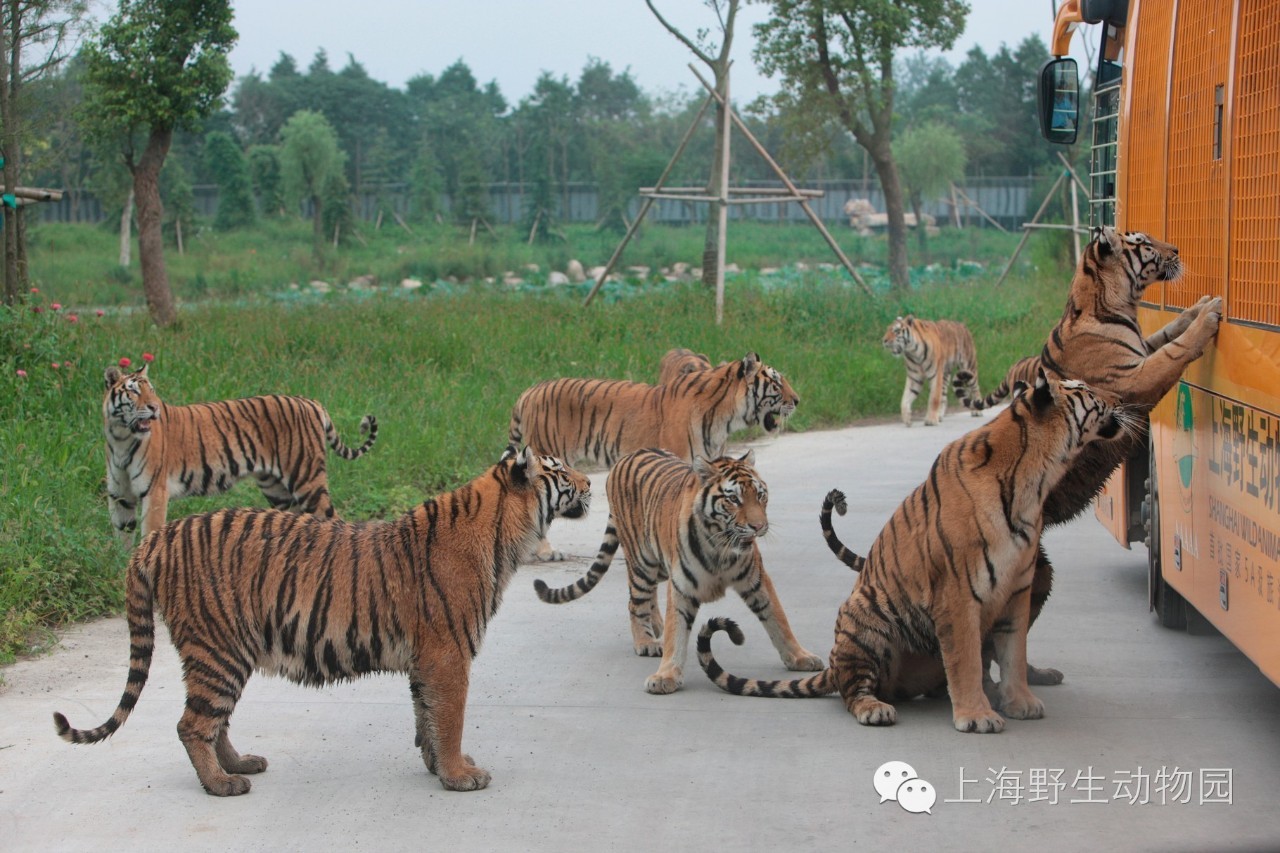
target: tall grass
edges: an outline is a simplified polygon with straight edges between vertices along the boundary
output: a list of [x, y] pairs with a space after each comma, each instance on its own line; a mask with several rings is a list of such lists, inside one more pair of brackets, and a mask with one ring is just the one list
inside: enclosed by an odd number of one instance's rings
[[[174, 405], [281, 391], [321, 400], [349, 442], [365, 412], [379, 417], [379, 441], [372, 453], [351, 463], [330, 455], [330, 483], [339, 514], [356, 519], [390, 516], [469, 478], [495, 459], [505, 445], [511, 405], [524, 387], [549, 377], [592, 376], [654, 381], [662, 352], [683, 345], [726, 361], [753, 349], [790, 378], [803, 400], [790, 428], [804, 431], [895, 413], [903, 380], [902, 364], [883, 351], [879, 340], [891, 318], [905, 311], [966, 321], [977, 337], [985, 388], [990, 388], [1014, 359], [1037, 350], [1061, 309], [1070, 275], [1052, 260], [1038, 259], [1047, 272], [1025, 268], [996, 291], [992, 283], [1013, 243], [1006, 239], [982, 271], [919, 271], [920, 285], [904, 295], [867, 298], [842, 271], [795, 271], [767, 277], [752, 273], [730, 277], [723, 326], [713, 324], [713, 296], [699, 285], [638, 282], [618, 285], [586, 310], [580, 304], [585, 287], [520, 290], [481, 283], [321, 295], [264, 288], [265, 272], [237, 299], [186, 304], [176, 327], [160, 331], [142, 312], [73, 307], [138, 300], [137, 288], [82, 273], [53, 280], [59, 254], [87, 232], [75, 228], [70, 236], [45, 226], [33, 262], [45, 282], [29, 304], [0, 313], [0, 660], [13, 657], [60, 623], [118, 610], [124, 597], [120, 578], [127, 556], [113, 541], [106, 511], [102, 422], [103, 369], [125, 356], [138, 363], [144, 352], [154, 356], [151, 376], [162, 398]], [[296, 248], [271, 249], [269, 229], [256, 241], [239, 236], [240, 257], [217, 254], [200, 270], [206, 279], [254, 273], [242, 255], [292, 254]], [[266, 505], [251, 484], [244, 483], [225, 496], [172, 503], [170, 518], [226, 505]], [[526, 247], [506, 247], [510, 261]]]

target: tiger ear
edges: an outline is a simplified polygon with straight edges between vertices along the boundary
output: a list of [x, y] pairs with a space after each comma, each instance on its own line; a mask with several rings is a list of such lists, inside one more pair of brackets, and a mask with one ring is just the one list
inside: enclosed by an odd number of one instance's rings
[[748, 352], [742, 359], [740, 367], [740, 377], [747, 380], [751, 380], [757, 373], [761, 364], [759, 356], [754, 352]]
[[1092, 229], [1091, 237], [1093, 242], [1097, 244], [1097, 248], [1099, 256], [1105, 256], [1112, 253], [1118, 253], [1121, 249], [1119, 235], [1115, 229], [1107, 226], [1097, 226]]
[[509, 443], [502, 453], [498, 462], [500, 464], [515, 456], [520, 452], [518, 446]]
[[110, 388], [121, 378], [121, 373], [118, 367], [113, 365], [106, 368], [104, 372], [105, 387]]
[[514, 446], [509, 446], [503, 455], [503, 460], [512, 460], [510, 469], [513, 481], [522, 484], [531, 482], [543, 472], [539, 457], [526, 446], [515, 452]]
[[716, 470], [705, 457], [695, 456], [693, 460], [692, 465], [695, 473], [704, 484], [715, 478]]
[[754, 467], [755, 459], [753, 449], [749, 449], [745, 454], [739, 457], [738, 461], [748, 466]]
[[908, 326], [912, 326], [916, 323], [916, 319], [913, 314], [908, 314], [904, 319]]
[[1042, 366], [1038, 369], [1036, 381], [1031, 398], [1032, 405], [1038, 412], [1053, 407], [1057, 399], [1057, 388], [1049, 379]]

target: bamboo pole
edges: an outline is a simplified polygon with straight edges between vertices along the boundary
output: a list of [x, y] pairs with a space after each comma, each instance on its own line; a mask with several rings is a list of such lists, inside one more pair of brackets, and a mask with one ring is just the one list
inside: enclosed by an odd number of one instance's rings
[[717, 261], [715, 275], [716, 296], [715, 319], [717, 326], [722, 325], [725, 279], [725, 268], [727, 241], [730, 149], [731, 129], [729, 90], [730, 83], [727, 69], [725, 75], [725, 94], [717, 97], [723, 119], [719, 122], [721, 139], [717, 141], [720, 147], [721, 167], [719, 178], [720, 193], [718, 207]]
[[[653, 197], [647, 197], [643, 202], [636, 218], [630, 225], [623, 239], [618, 246], [585, 299], [584, 306], [589, 305], [617, 263], [626, 247], [643, 220], [653, 202]], [[713, 100], [709, 96], [702, 104], [671, 159], [656, 183], [656, 188], [661, 188], [672, 170], [686, 149], [687, 145]]]
[[[868, 296], [874, 297], [873, 292], [855, 269], [850, 261], [807, 201], [800, 201], [799, 204], [854, 279]], [[744, 135], [752, 146], [771, 168], [789, 190], [794, 193], [799, 193], [795, 185], [754, 136], [733, 110], [729, 109], [728, 113], [734, 124]], [[701, 84], [711, 93], [711, 97], [719, 100], [719, 96], [711, 86], [692, 64], [688, 65]]]
[[1009, 233], [998, 221], [993, 218], [974, 201], [964, 191], [953, 184], [953, 190], [965, 201], [967, 206], [975, 210], [980, 214], [988, 221], [1003, 233]]

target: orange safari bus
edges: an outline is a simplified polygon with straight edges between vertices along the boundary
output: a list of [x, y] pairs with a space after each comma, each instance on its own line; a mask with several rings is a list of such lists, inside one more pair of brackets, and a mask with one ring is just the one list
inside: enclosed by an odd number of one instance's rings
[[1101, 41], [1092, 93], [1090, 223], [1144, 232], [1177, 245], [1187, 273], [1180, 280], [1149, 286], [1139, 310], [1139, 324], [1151, 334], [1206, 293], [1224, 298], [1224, 316], [1216, 340], [1153, 411], [1147, 448], [1120, 467], [1095, 505], [1096, 514], [1123, 545], [1145, 539], [1149, 555], [1150, 605], [1163, 626], [1185, 627], [1193, 609], [1243, 651], [1272, 681], [1280, 685], [1280, 0], [1066, 0], [1056, 14], [1051, 59], [1041, 71], [1039, 116], [1043, 135], [1052, 142], [1074, 143], [1079, 112], [1078, 68], [1066, 54], [1080, 23], [1101, 24]]

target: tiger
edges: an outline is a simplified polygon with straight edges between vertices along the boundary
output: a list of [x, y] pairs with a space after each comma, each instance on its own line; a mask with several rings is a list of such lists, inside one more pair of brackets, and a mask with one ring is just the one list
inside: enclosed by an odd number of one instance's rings
[[[770, 577], [765, 570], [756, 540], [768, 532], [767, 489], [755, 468], [752, 450], [740, 457], [696, 458], [692, 465], [666, 450], [644, 449], [623, 457], [609, 474], [606, 485], [610, 514], [602, 545], [588, 573], [570, 586], [553, 589], [540, 579], [534, 581], [535, 592], [543, 602], [559, 604], [577, 600], [595, 588], [609, 568], [620, 543], [625, 550], [630, 591], [629, 608], [633, 646], [637, 655], [663, 658], [656, 673], [647, 678], [644, 689], [653, 694], [671, 694], [681, 687], [690, 631], [701, 604], [721, 599], [731, 587], [760, 620], [787, 668], [809, 672], [823, 667], [822, 659], [804, 649], [795, 638]], [[655, 592], [662, 580], [669, 581], [665, 621], [660, 614]]]
[[[767, 433], [776, 433], [798, 406], [799, 397], [781, 372], [762, 362], [756, 352], [748, 352], [742, 359], [680, 376], [667, 384], [655, 385], [619, 380], [563, 378], [541, 382], [525, 390], [514, 406], [509, 429], [509, 444], [527, 443], [539, 452], [557, 456], [572, 465], [580, 461], [611, 467], [624, 455], [648, 447], [664, 448], [689, 463], [696, 457], [711, 459], [724, 454], [729, 433], [759, 424]], [[563, 560], [565, 555], [544, 542], [540, 543], [535, 556], [542, 560]]]
[[73, 729], [61, 713], [53, 714], [57, 735], [72, 744], [100, 743], [127, 721], [147, 681], [154, 647], [154, 612], [159, 608], [182, 662], [187, 698], [177, 731], [205, 791], [218, 797], [246, 794], [252, 785], [246, 776], [266, 770], [266, 758], [238, 753], [229, 739], [229, 720], [253, 670], [316, 687], [376, 672], [407, 673], [414, 708], [417, 739], [424, 763], [447, 790], [482, 790], [492, 777], [460, 751], [470, 667], [521, 557], [557, 518], [584, 517], [591, 499], [589, 479], [556, 459], [509, 447], [499, 462], [459, 489], [428, 500], [397, 519], [356, 523], [270, 509], [227, 509], [178, 519], [148, 536], [133, 553], [127, 569], [127, 616], [130, 634], [130, 669], [124, 693], [112, 717], [93, 730]]
[[974, 387], [975, 379], [964, 371], [958, 371], [953, 380], [953, 389], [961, 404], [972, 411], [978, 413], [999, 404], [1009, 397], [1020, 383], [1025, 386], [1033, 384], [1041, 363], [1039, 356], [1026, 356], [1011, 365], [1000, 385], [985, 397], [977, 396]]
[[[1070, 470], [1046, 496], [1045, 525], [1056, 526], [1074, 519], [1091, 504], [1119, 464], [1141, 446], [1149, 411], [1174, 387], [1186, 366], [1200, 357], [1217, 333], [1223, 310], [1222, 298], [1205, 296], [1153, 334], [1144, 337], [1137, 321], [1137, 307], [1146, 288], [1154, 282], [1179, 280], [1183, 270], [1177, 247], [1140, 232], [1121, 233], [1111, 226], [1095, 227], [1077, 265], [1062, 316], [1048, 336], [1039, 356], [1023, 369], [1023, 378], [1035, 368], [1059, 379], [1077, 379], [1120, 400], [1144, 425], [1116, 441], [1090, 444], [1076, 459]], [[1053, 566], [1040, 548], [1032, 595], [1032, 612], [1038, 614], [1051, 593]], [[1053, 684], [1062, 682], [1064, 674], [1053, 668], [1033, 668], [1032, 683]]]
[[931, 689], [944, 678], [951, 697], [954, 727], [961, 732], [999, 733], [1005, 725], [982, 688], [983, 638], [990, 634], [1002, 676], [996, 696], [1006, 718], [1034, 720], [1043, 716], [1043, 704], [1030, 690], [1026, 677], [1026, 646], [1032, 574], [1043, 521], [1043, 496], [1066, 471], [1074, 457], [1089, 443], [1113, 441], [1133, 428], [1132, 416], [1106, 396], [1077, 381], [1050, 379], [1042, 371], [1035, 385], [989, 422], [944, 447], [925, 480], [898, 507], [862, 561], [856, 585], [838, 614], [829, 668], [816, 675], [788, 682], [749, 680], [726, 674], [711, 654], [711, 636], [725, 629], [737, 644], [742, 636], [727, 620], [711, 620], [700, 633], [697, 644], [700, 666], [718, 687], [733, 694], [793, 698], [840, 693], [848, 710], [863, 725], [889, 725], [897, 721], [897, 710], [885, 700]]
[[712, 366], [709, 358], [704, 354], [694, 352], [684, 348], [673, 348], [663, 355], [659, 365], [659, 376], [656, 384], [663, 385], [669, 384], [685, 374], [708, 369]]
[[302, 397], [274, 395], [180, 406], [164, 404], [155, 392], [146, 365], [127, 374], [115, 366], [106, 368], [103, 410], [106, 445], [106, 481], [111, 522], [123, 547], [131, 547], [139, 511], [142, 517], [141, 537], [164, 526], [169, 499], [222, 493], [250, 475], [273, 508], [312, 513], [328, 519], [335, 516], [326, 473], [326, 444], [344, 459], [354, 460], [369, 451], [377, 439], [377, 420], [367, 414], [359, 425], [367, 440], [355, 450], [344, 445], [321, 403]]
[[937, 426], [945, 414], [947, 400], [945, 380], [954, 371], [970, 377], [971, 395], [977, 392], [977, 365], [976, 350], [972, 335], [964, 324], [948, 320], [921, 320], [909, 314], [904, 317], [897, 317], [887, 328], [882, 340], [883, 345], [892, 355], [904, 358], [907, 375], [900, 407], [901, 418], [905, 426], [910, 427], [912, 423], [911, 407], [927, 382], [930, 388], [924, 425]]

